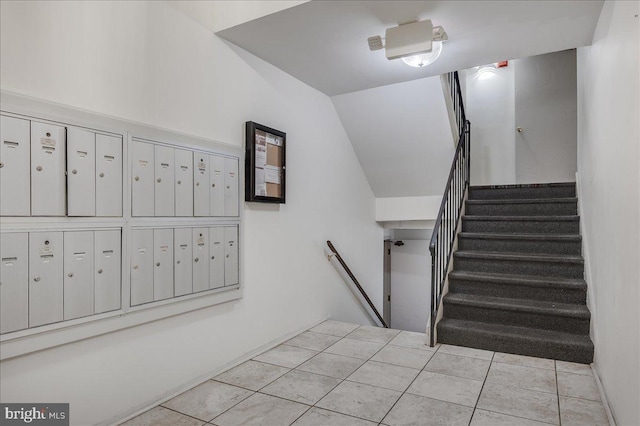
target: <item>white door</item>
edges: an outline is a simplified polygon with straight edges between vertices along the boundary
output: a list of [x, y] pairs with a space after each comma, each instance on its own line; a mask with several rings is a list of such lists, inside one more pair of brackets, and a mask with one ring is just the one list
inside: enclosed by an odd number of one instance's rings
[[63, 232], [36, 232], [29, 234], [29, 327], [32, 327], [62, 321], [63, 317]]
[[95, 145], [95, 133], [82, 129], [73, 127], [67, 128], [67, 180], [68, 216], [96, 216], [96, 205], [95, 168], [96, 164]]
[[154, 229], [154, 236], [154, 301], [162, 300], [174, 297], [173, 291], [174, 287], [173, 280], [174, 276], [173, 265], [173, 229]]
[[180, 149], [175, 149], [175, 216], [193, 216], [193, 152]]
[[197, 292], [204, 291], [209, 289], [209, 232], [208, 228], [192, 228], [193, 254], [193, 293]]
[[225, 286], [235, 285], [239, 283], [239, 267], [238, 258], [239, 254], [238, 247], [238, 230], [237, 226], [224, 228], [225, 248], [225, 263], [224, 267], [225, 275]]
[[36, 216], [66, 216], [66, 182], [65, 169], [66, 159], [66, 131], [64, 127], [31, 121], [31, 215]]
[[224, 203], [225, 207], [225, 216], [238, 216], [239, 190], [238, 177], [239, 167], [237, 158], [225, 158], [225, 199]]
[[431, 285], [430, 278], [430, 256], [428, 248], [429, 240], [403, 240], [404, 245], [400, 246], [391, 244], [391, 281], [390, 327], [397, 329], [425, 333], [429, 318]]
[[131, 306], [135, 306], [153, 301], [154, 294], [153, 265], [153, 230], [148, 229], [140, 230], [131, 230], [131, 238], [132, 246], [131, 255]]
[[210, 184], [209, 160], [209, 156], [210, 155], [198, 152], [193, 152], [194, 168], [194, 216], [210, 216], [210, 192], [209, 188]]
[[209, 239], [210, 247], [210, 289], [219, 288], [225, 286], [225, 275], [224, 268], [225, 260], [224, 250], [225, 246], [224, 239], [224, 227], [213, 227], [209, 229], [210, 241]]
[[30, 121], [2, 116], [0, 124], [0, 216], [30, 216]]
[[193, 293], [193, 274], [192, 228], [174, 228], [174, 293], [175, 297]]
[[155, 146], [155, 216], [175, 216], [175, 204], [174, 179], [175, 175], [174, 162], [174, 149], [169, 147], [159, 146]]
[[95, 284], [95, 314], [121, 309], [121, 230], [109, 230], [107, 231], [95, 231], [95, 264], [94, 268], [95, 272], [94, 276]]
[[225, 216], [225, 190], [224, 186], [225, 180], [225, 158], [217, 155], [210, 155], [210, 216]]
[[29, 279], [28, 274], [28, 233], [1, 233], [0, 239], [0, 334], [28, 328]]
[[88, 316], [94, 313], [94, 231], [75, 231], [73, 232], [64, 232], [64, 261], [64, 319], [68, 320]]
[[516, 183], [574, 182], [577, 168], [577, 107], [576, 58], [575, 49], [557, 52], [515, 60], [515, 97]]
[[123, 201], [122, 190], [123, 161], [122, 152], [122, 137], [117, 137], [98, 134], [96, 136], [96, 216], [122, 216], [122, 205]]
[[154, 157], [154, 145], [142, 142], [134, 141], [132, 144], [131, 156], [132, 172], [132, 216], [154, 216]]

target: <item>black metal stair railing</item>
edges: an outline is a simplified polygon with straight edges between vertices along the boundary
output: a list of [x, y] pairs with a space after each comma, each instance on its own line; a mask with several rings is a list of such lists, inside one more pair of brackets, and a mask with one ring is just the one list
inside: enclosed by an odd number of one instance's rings
[[438, 214], [436, 218], [429, 248], [431, 255], [431, 299], [430, 322], [430, 346], [435, 346], [435, 329], [438, 312], [444, 288], [455, 241], [457, 229], [470, 179], [470, 122], [466, 119], [459, 79], [458, 72], [453, 72], [446, 75], [454, 110], [458, 132], [458, 142]]

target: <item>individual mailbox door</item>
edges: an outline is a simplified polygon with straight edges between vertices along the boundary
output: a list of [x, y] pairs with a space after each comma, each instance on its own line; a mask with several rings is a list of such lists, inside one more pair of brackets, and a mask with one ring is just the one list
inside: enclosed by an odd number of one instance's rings
[[217, 155], [210, 155], [210, 216], [225, 216], [225, 174], [224, 170], [225, 164], [225, 158]]
[[193, 189], [193, 155], [191, 151], [176, 149], [175, 152], [175, 216], [193, 216], [193, 198], [194, 194]]
[[193, 257], [192, 242], [192, 228], [176, 228], [174, 231], [174, 291], [175, 297], [193, 293], [193, 269], [192, 262]]
[[96, 134], [96, 216], [122, 216], [122, 205], [123, 201], [122, 190], [123, 161], [122, 152], [122, 138], [119, 137]]
[[28, 307], [29, 289], [28, 266], [28, 233], [2, 233], [0, 239], [0, 333], [6, 333], [28, 328]]
[[224, 261], [225, 257], [224, 250], [225, 245], [224, 240], [224, 227], [213, 227], [209, 229], [210, 243], [210, 289], [219, 288], [225, 285]]
[[94, 277], [95, 283], [94, 298], [95, 314], [121, 309], [121, 230], [107, 230], [105, 231], [96, 231], [94, 236], [95, 246], [95, 256]]
[[172, 298], [174, 294], [173, 283], [174, 272], [173, 271], [173, 229], [154, 229], [154, 301], [162, 300]]
[[36, 232], [29, 234], [29, 326], [32, 327], [62, 321], [63, 317], [63, 232]]
[[174, 163], [174, 149], [169, 147], [159, 146], [155, 146], [155, 216], [175, 216], [175, 204], [174, 181], [175, 174]]
[[209, 256], [209, 233], [207, 228], [193, 228], [192, 240], [193, 248], [193, 293], [210, 289], [209, 288], [209, 264], [208, 260]]
[[30, 121], [5, 116], [1, 116], [0, 125], [0, 216], [30, 216]]
[[225, 286], [234, 285], [239, 283], [239, 268], [238, 258], [239, 254], [238, 247], [238, 229], [235, 225], [234, 227], [224, 227], [225, 247], [225, 263], [224, 267], [225, 275]]
[[64, 267], [64, 320], [68, 320], [88, 316], [94, 314], [94, 231], [78, 231], [76, 232], [64, 232], [64, 257], [63, 261]]
[[131, 156], [132, 166], [132, 216], [154, 216], [154, 190], [154, 145], [137, 141], [132, 142]]
[[131, 306], [135, 306], [153, 301], [154, 292], [153, 267], [153, 230], [132, 230], [131, 235], [132, 244], [131, 273]]
[[224, 207], [224, 216], [238, 216], [238, 204], [239, 200], [238, 183], [238, 158], [225, 158], [225, 184]]
[[66, 178], [65, 174], [66, 150], [66, 132], [64, 127], [31, 121], [31, 214], [35, 216], [66, 216]]
[[95, 147], [95, 133], [86, 130], [73, 127], [68, 127], [67, 132], [67, 180], [68, 216], [96, 216], [96, 203], [95, 168], [96, 164]]
[[209, 155], [198, 152], [194, 152], [194, 216], [209, 216], [210, 193], [209, 188], [210, 173], [209, 172]]

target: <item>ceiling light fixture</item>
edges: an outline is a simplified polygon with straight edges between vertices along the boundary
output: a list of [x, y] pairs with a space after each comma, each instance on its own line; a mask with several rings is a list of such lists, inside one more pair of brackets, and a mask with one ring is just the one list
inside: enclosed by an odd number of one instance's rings
[[441, 26], [434, 27], [429, 19], [400, 25], [386, 30], [384, 39], [380, 36], [374, 36], [368, 38], [369, 47], [371, 51], [385, 49], [385, 53], [388, 60], [398, 59], [400, 58], [408, 65], [415, 67], [423, 67], [432, 63], [439, 58], [442, 48], [443, 42], [448, 40], [448, 36]]

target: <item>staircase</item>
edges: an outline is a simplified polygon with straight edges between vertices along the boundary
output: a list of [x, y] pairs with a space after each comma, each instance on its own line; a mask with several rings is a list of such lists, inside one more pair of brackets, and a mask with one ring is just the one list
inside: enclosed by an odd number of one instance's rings
[[574, 183], [470, 187], [462, 223], [462, 231], [458, 236], [458, 250], [453, 254], [454, 266], [448, 276], [449, 292], [443, 299], [443, 318], [438, 325], [438, 342], [502, 352], [583, 363], [592, 363], [594, 347], [589, 337], [590, 313], [586, 305], [586, 284], [583, 279], [584, 263], [581, 253], [581, 242]]

